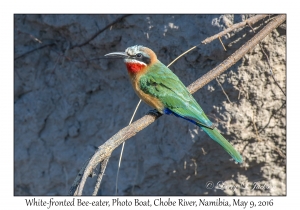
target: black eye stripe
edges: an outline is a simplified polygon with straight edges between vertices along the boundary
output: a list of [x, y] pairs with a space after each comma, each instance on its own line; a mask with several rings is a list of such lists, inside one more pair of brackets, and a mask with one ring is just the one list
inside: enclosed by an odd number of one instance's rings
[[151, 61], [149, 57], [147, 57], [143, 56], [141, 60], [148, 65], [149, 63], [150, 65]]
[[136, 55], [131, 55], [132, 58], [142, 62], [148, 65], [152, 62], [151, 61], [150, 57], [146, 54], [140, 52], [138, 53], [134, 54]]

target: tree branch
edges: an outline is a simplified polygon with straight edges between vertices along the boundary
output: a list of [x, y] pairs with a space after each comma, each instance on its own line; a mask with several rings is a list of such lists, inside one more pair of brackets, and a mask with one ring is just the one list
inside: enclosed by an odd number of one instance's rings
[[[111, 155], [112, 151], [122, 143], [131, 137], [135, 135], [140, 131], [145, 128], [152, 123], [162, 115], [158, 114], [154, 114], [152, 113], [148, 114], [126, 127], [121, 130], [113, 136], [102, 145], [98, 149], [90, 159], [86, 162], [73, 183], [69, 193], [71, 195], [82, 195], [83, 188], [86, 181], [87, 177], [91, 175], [98, 164], [108, 159]], [[277, 27], [286, 20], [286, 15], [278, 15], [259, 32], [251, 39], [220, 64], [187, 87], [187, 88], [191, 93], [195, 92], [217, 77], [234, 64], [240, 59], [251, 49], [256, 45]]]
[[232, 31], [238, 28], [240, 28], [246, 25], [247, 23], [252, 29], [252, 25], [259, 21], [260, 20], [266, 17], [268, 15], [256, 15], [244, 21], [233, 25], [221, 32], [213, 36], [207, 38], [203, 41], [202, 42], [203, 44], [207, 44], [214, 40], [219, 38]]
[[96, 196], [100, 187], [101, 182], [106, 168], [107, 164], [109, 160], [109, 156], [108, 158], [104, 159], [104, 162], [103, 160], [100, 167], [100, 169], [101, 167], [100, 172], [98, 176], [97, 181], [95, 186], [94, 191], [92, 195], [95, 196]]

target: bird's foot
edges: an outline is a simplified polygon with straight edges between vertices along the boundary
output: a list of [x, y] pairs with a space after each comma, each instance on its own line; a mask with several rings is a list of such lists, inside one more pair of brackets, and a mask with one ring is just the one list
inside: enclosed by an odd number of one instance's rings
[[159, 116], [163, 115], [155, 109], [152, 110], [151, 110], [146, 114], [150, 114], [158, 117]]

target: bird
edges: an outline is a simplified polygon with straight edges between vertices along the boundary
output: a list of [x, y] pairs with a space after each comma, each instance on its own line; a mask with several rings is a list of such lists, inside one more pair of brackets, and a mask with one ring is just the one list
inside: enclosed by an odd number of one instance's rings
[[114, 52], [106, 54], [105, 57], [110, 58], [120, 58], [124, 59], [128, 74], [133, 88], [140, 99], [150, 106], [155, 109], [161, 114], [171, 115], [171, 114], [184, 119], [198, 126], [207, 133], [209, 137], [219, 144], [236, 162], [241, 163], [243, 162], [243, 158], [225, 138], [220, 134], [215, 125], [211, 122], [197, 102], [177, 76], [166, 66], [161, 62], [158, 59], [155, 53], [150, 48], [140, 45], [134, 45], [126, 49], [125, 52]]

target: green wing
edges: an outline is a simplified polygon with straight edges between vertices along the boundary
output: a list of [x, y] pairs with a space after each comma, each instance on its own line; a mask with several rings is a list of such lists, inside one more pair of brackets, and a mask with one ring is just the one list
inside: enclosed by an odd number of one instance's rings
[[176, 114], [186, 119], [194, 121], [195, 123], [199, 123], [210, 128], [213, 124], [207, 117], [199, 105], [188, 91], [184, 85], [174, 73], [160, 62], [158, 63], [150, 67], [146, 74], [140, 77], [140, 87], [143, 92], [159, 99], [163, 104], [165, 108], [167, 108]]

